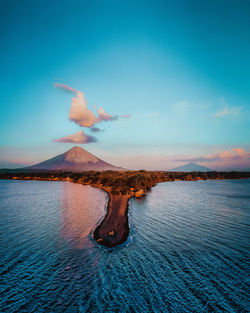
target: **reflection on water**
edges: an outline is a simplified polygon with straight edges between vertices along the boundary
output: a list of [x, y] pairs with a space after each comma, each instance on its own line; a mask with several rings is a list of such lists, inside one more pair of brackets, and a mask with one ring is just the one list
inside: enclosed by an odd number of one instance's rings
[[107, 197], [105, 193], [101, 190], [87, 186], [67, 182], [62, 185], [62, 197], [61, 201], [62, 221], [62, 226], [61, 235], [64, 239], [72, 244], [77, 248], [81, 248], [85, 245], [91, 245], [91, 241], [87, 238], [101, 217], [105, 215], [105, 204], [107, 201]]
[[198, 312], [249, 312], [248, 298], [249, 292], [248, 275], [249, 271], [250, 179], [230, 181], [172, 182], [159, 184], [143, 199], [131, 199], [129, 203], [129, 216], [133, 239], [130, 245], [110, 250], [99, 246], [88, 235], [104, 212], [106, 196], [102, 191], [86, 186], [65, 182], [13, 181], [0, 181], [0, 312], [31, 312], [40, 313], [51, 312], [55, 313], [104, 312]]

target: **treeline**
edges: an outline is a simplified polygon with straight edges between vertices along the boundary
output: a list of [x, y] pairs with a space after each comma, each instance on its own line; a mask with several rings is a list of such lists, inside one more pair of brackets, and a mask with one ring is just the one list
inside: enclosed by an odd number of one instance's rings
[[96, 186], [100, 188], [106, 188], [111, 194], [127, 194], [139, 192], [141, 194], [145, 193], [158, 183], [163, 182], [179, 180], [188, 181], [196, 180], [219, 179], [235, 179], [250, 178], [250, 172], [176, 172], [154, 171], [148, 171], [144, 170], [136, 171], [93, 171], [78, 173], [57, 171], [43, 172], [33, 172], [29, 171], [25, 172], [15, 171], [4, 171], [0, 172], [0, 179], [10, 179], [33, 180], [66, 180], [84, 184], [88, 184]]

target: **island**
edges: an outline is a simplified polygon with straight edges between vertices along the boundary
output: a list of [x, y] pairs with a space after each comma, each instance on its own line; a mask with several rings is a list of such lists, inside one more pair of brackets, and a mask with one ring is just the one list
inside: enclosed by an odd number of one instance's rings
[[90, 171], [79, 173], [74, 172], [52, 171], [32, 171], [4, 170], [0, 170], [0, 179], [29, 180], [64, 181], [68, 181], [85, 185], [90, 185], [103, 190], [107, 193], [109, 198], [106, 215], [93, 232], [93, 237], [98, 243], [107, 247], [113, 247], [125, 243], [129, 235], [128, 207], [129, 199], [133, 197], [138, 198], [144, 197], [149, 190], [158, 183], [176, 181], [192, 181], [214, 179], [239, 179], [250, 178], [250, 172], [217, 172], [213, 171], [205, 172], [182, 172], [150, 171], [143, 170], [135, 171], [114, 171], [110, 170], [106, 171]]

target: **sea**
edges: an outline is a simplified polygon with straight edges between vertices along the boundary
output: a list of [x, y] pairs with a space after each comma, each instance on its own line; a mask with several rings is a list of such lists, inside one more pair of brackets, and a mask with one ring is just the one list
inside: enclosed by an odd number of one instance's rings
[[181, 181], [161, 183], [156, 186], [143, 198], [129, 200], [129, 215], [130, 235], [126, 243], [111, 249], [97, 244], [91, 235], [96, 226], [106, 214], [107, 196], [102, 190], [69, 182], [29, 181], [0, 180], [0, 312], [53, 312], [57, 313], [96, 312], [200, 312], [249, 312], [249, 271], [250, 179], [238, 180]]

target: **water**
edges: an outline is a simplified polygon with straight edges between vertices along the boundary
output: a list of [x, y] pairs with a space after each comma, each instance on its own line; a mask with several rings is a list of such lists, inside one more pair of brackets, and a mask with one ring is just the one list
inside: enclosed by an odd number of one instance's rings
[[97, 245], [91, 237], [91, 231], [105, 213], [106, 196], [102, 191], [86, 186], [66, 182], [2, 181], [0, 183], [0, 230], [1, 285], [0, 312], [173, 312], [249, 312], [248, 298], [249, 286], [249, 264], [250, 180], [179, 182], [160, 183], [143, 199], [131, 199], [129, 213], [131, 232], [130, 244], [110, 250]]

